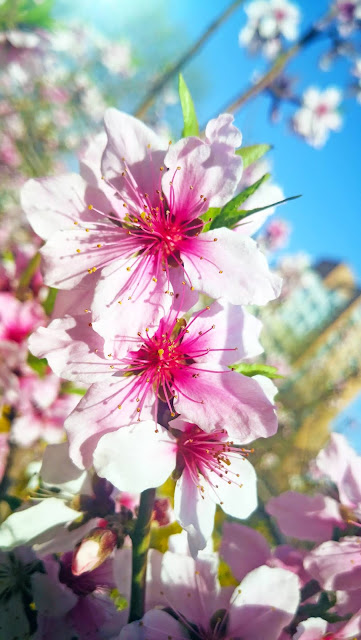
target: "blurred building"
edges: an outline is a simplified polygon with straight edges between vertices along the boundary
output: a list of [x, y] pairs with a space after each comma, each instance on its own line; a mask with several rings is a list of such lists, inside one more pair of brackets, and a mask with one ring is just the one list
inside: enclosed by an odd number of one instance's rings
[[331, 421], [361, 392], [361, 291], [350, 268], [345, 264], [334, 261], [323, 261], [313, 266], [307, 265], [305, 259], [294, 256], [281, 265], [280, 269], [284, 278], [284, 288], [280, 300], [266, 306], [261, 314], [264, 325], [262, 337], [268, 364], [274, 364], [286, 378], [279, 381], [280, 429], [267, 449], [270, 453], [265, 454], [265, 447], [261, 444], [262, 453], [260, 464], [267, 470], [267, 459], [272, 478], [272, 485], [279, 490], [296, 484], [300, 476], [306, 469], [309, 461], [326, 442]]

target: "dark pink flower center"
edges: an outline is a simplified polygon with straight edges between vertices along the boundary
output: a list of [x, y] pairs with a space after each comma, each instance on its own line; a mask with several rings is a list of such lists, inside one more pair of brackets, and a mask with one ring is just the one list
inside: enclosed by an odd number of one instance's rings
[[[198, 371], [208, 371], [206, 368], [197, 368], [197, 360], [213, 350], [207, 347], [205, 337], [207, 333], [215, 329], [215, 325], [210, 325], [206, 331], [196, 332], [193, 327], [189, 329], [201, 314], [210, 308], [206, 308], [196, 314], [188, 324], [184, 319], [174, 318], [174, 313], [170, 312], [170, 316], [161, 320], [158, 330], [153, 336], [148, 336], [148, 329], [146, 329], [141, 347], [136, 351], [130, 351], [128, 355], [120, 361], [121, 366], [118, 370], [126, 376], [131, 378], [128, 392], [122, 399], [117, 408], [122, 409], [122, 402], [135, 392], [139, 395], [136, 400], [139, 404], [137, 410], [139, 415], [149, 392], [156, 394], [156, 410], [158, 406], [158, 398], [166, 403], [173, 418], [175, 414], [172, 405], [172, 400], [177, 397], [178, 392], [186, 395], [182, 390], [182, 371], [191, 369], [194, 380], [199, 376]], [[203, 404], [203, 401], [193, 399], [185, 396], [189, 399]], [[223, 349], [227, 351], [237, 349]], [[116, 368], [114, 364], [110, 367]]]
[[317, 116], [321, 117], [325, 115], [329, 112], [329, 108], [328, 106], [324, 104], [320, 104], [316, 109], [316, 112]]
[[274, 16], [276, 20], [280, 22], [284, 20], [287, 16], [287, 12], [281, 9], [276, 9], [274, 12]]
[[[154, 179], [153, 193], [150, 195], [141, 191], [125, 162], [122, 177], [132, 198], [128, 201], [119, 191], [118, 196], [124, 209], [113, 212], [103, 212], [89, 204], [89, 208], [105, 218], [110, 228], [114, 226], [119, 229], [119, 257], [130, 258], [134, 259], [133, 267], [142, 259], [149, 257], [155, 258], [156, 263], [154, 274], [157, 278], [160, 268], [168, 272], [168, 267], [183, 266], [180, 256], [181, 249], [186, 250], [188, 242], [201, 233], [204, 223], [199, 217], [207, 208], [205, 195], [200, 194], [198, 202], [185, 211], [180, 211], [176, 206], [173, 182], [176, 178], [177, 170], [170, 182], [171, 188], [168, 202], [162, 190], [161, 179], [164, 167], [160, 167], [158, 185]], [[107, 244], [99, 243], [96, 248], [102, 249], [103, 261], [98, 261], [95, 267], [90, 266], [88, 270], [90, 274], [110, 262], [104, 252]], [[115, 238], [112, 234], [106, 242], [113, 250]], [[101, 231], [105, 231], [104, 224], [96, 223]], [[108, 184], [117, 191], [117, 187], [109, 180]], [[155, 171], [150, 159], [150, 170]], [[189, 185], [189, 189], [193, 189], [193, 185]]]

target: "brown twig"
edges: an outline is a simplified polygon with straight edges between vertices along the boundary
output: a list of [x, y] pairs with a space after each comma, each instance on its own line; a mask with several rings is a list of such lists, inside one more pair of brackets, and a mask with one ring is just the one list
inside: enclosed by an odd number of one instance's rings
[[196, 42], [157, 80], [156, 80], [143, 101], [136, 110], [134, 115], [139, 118], [143, 118], [158, 94], [169, 81], [173, 77], [178, 74], [181, 69], [191, 60], [221, 24], [227, 20], [228, 18], [245, 0], [234, 0], [224, 12], [207, 28]]

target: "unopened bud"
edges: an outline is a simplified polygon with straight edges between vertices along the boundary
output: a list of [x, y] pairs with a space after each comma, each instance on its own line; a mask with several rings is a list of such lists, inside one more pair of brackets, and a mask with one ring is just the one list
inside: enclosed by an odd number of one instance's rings
[[72, 573], [77, 576], [95, 569], [100, 566], [113, 551], [117, 544], [117, 536], [115, 532], [111, 530], [97, 527], [90, 532], [80, 543], [73, 553], [72, 568]]

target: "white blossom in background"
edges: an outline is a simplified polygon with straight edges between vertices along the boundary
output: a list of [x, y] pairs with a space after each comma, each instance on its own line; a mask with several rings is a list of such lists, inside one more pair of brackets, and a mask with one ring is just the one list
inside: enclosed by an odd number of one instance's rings
[[130, 44], [127, 42], [121, 42], [117, 43], [113, 42], [106, 42], [101, 50], [101, 61], [111, 74], [117, 75], [117, 74], [128, 77], [134, 74], [134, 68], [132, 64], [132, 56]]
[[295, 132], [306, 140], [307, 143], [316, 148], [321, 148], [326, 142], [329, 136], [329, 131], [340, 131], [342, 124], [342, 118], [338, 110], [342, 97], [342, 93], [338, 88], [330, 87], [323, 91], [311, 86], [304, 92], [303, 97], [302, 106], [294, 115], [292, 121], [292, 125]]
[[361, 0], [336, 0], [334, 8], [338, 22], [338, 30], [343, 37], [348, 37], [353, 30], [361, 26]]
[[256, 0], [245, 8], [248, 19], [246, 26], [242, 29], [239, 35], [239, 44], [248, 48], [251, 53], [255, 53], [261, 51], [269, 58], [275, 57], [279, 52], [281, 48], [281, 39], [284, 38], [289, 41], [294, 41], [298, 36], [298, 29], [300, 18], [300, 11], [296, 5], [286, 0]]

